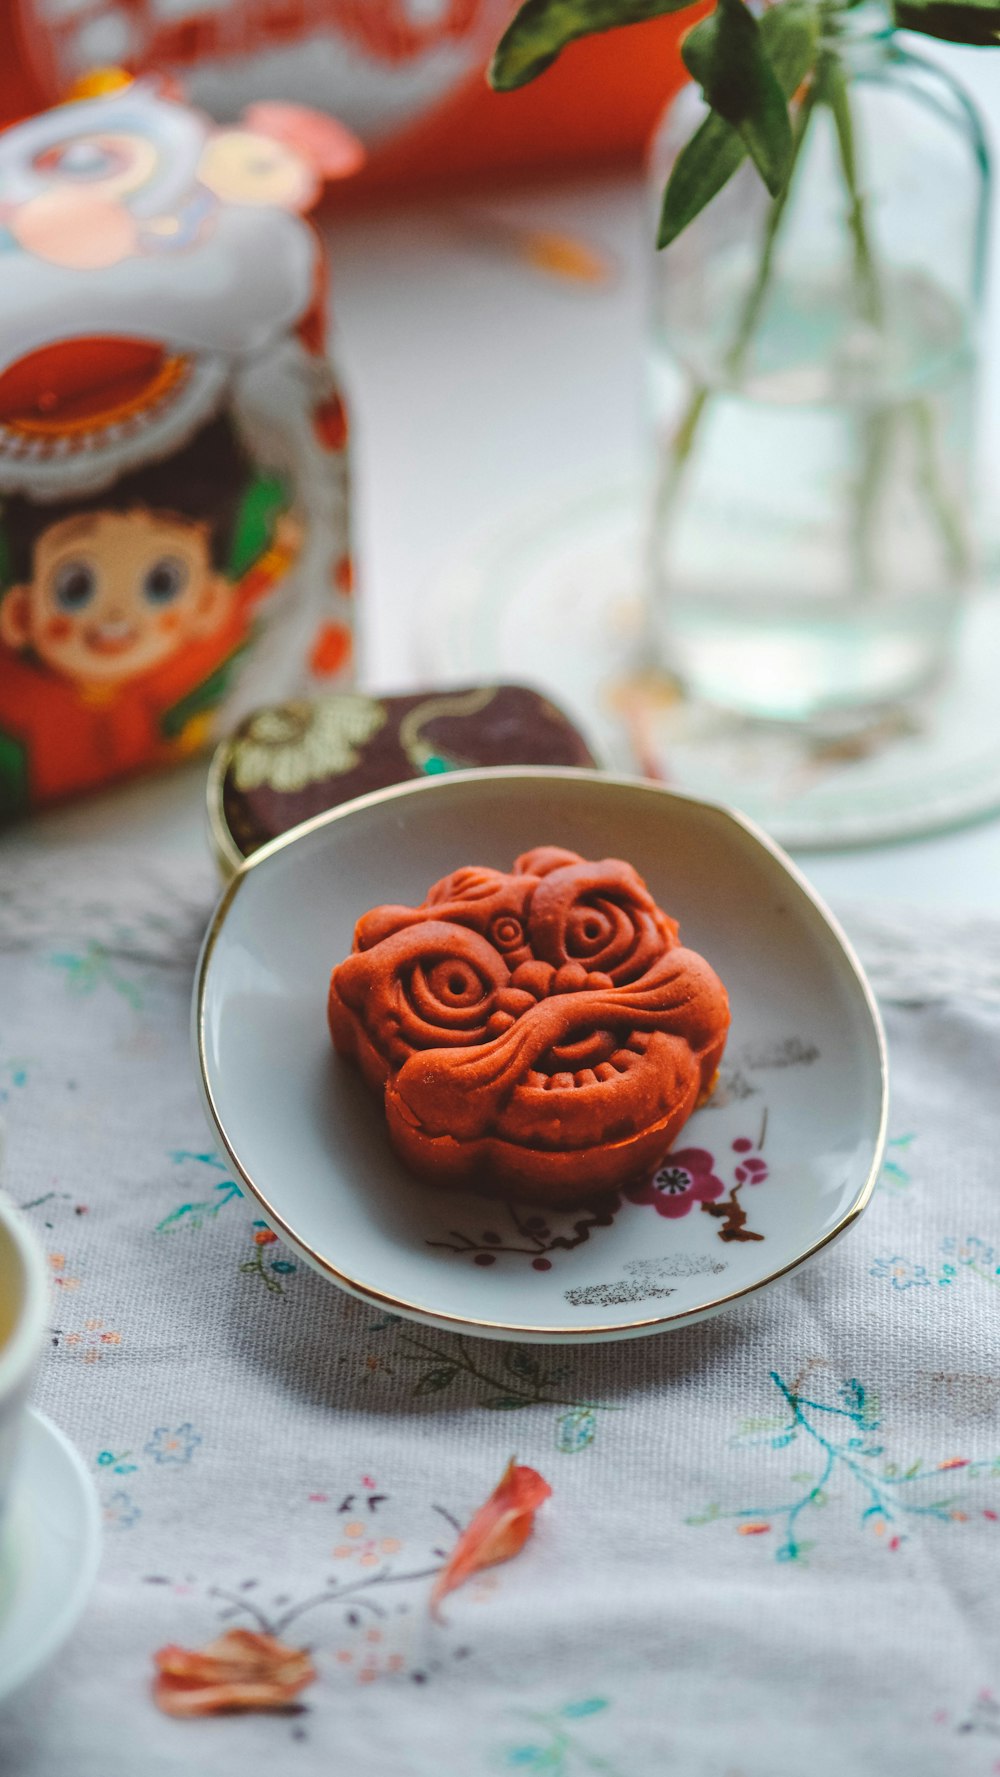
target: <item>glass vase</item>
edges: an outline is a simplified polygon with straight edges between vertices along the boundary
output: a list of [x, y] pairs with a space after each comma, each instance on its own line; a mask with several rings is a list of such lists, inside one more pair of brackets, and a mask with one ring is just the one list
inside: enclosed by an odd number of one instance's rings
[[[655, 264], [647, 374], [654, 446], [649, 536], [648, 643], [658, 663], [702, 700], [749, 714], [794, 722], [902, 697], [928, 681], [947, 659], [972, 565], [970, 525], [977, 344], [985, 237], [987, 165], [982, 131], [972, 106], [947, 73], [901, 48], [880, 5], [828, 8], [817, 73], [793, 107], [794, 169], [785, 198], [771, 201], [749, 161]], [[675, 156], [705, 113], [694, 88], [686, 88], [669, 109], [653, 145], [651, 185], [657, 208]]]

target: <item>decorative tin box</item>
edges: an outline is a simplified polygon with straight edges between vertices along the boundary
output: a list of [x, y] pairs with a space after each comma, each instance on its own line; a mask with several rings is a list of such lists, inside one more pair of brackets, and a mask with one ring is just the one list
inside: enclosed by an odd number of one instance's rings
[[0, 136], [0, 817], [85, 790], [132, 771], [182, 758], [215, 738], [264, 696], [351, 679], [352, 621], [345, 409], [325, 345], [325, 270], [318, 238], [303, 218], [328, 177], [352, 171], [361, 156], [354, 139], [332, 120], [286, 106], [252, 106], [242, 124], [219, 128], [151, 80], [53, 108]]
[[246, 718], [216, 752], [209, 773], [208, 807], [213, 846], [222, 874], [229, 877], [253, 851], [297, 824], [357, 796], [403, 781], [469, 767], [507, 764], [591, 767], [596, 763], [584, 739], [565, 714], [543, 695], [519, 685], [499, 685], [381, 697], [344, 694], [263, 707]]

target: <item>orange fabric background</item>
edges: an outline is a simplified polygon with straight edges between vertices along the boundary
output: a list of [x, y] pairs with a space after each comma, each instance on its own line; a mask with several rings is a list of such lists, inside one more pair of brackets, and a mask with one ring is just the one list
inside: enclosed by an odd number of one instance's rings
[[640, 157], [662, 108], [681, 83], [684, 72], [678, 53], [679, 39], [698, 14], [684, 13], [573, 43], [540, 79], [515, 93], [494, 94], [481, 73], [426, 118], [408, 129], [373, 157], [354, 185], [361, 190], [408, 183], [449, 181], [514, 170], [560, 170]]
[[[429, 115], [410, 126], [372, 156], [369, 165], [352, 187], [360, 194], [401, 184], [440, 183], [473, 178], [491, 172], [570, 168], [638, 157], [663, 106], [683, 74], [677, 51], [679, 37], [697, 15], [687, 12], [574, 43], [539, 81], [513, 94], [493, 94], [480, 73]], [[51, 103], [54, 96], [42, 90], [22, 53], [15, 10], [0, 0], [0, 126]]]

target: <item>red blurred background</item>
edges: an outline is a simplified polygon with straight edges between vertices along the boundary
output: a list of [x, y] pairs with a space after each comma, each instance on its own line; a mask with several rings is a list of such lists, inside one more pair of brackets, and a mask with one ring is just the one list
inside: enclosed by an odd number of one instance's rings
[[[79, 0], [48, 21], [36, 0], [6, 0], [0, 10], [1, 124], [58, 101], [89, 60], [111, 60], [135, 73], [154, 69], [175, 74], [210, 109], [237, 112], [244, 98], [258, 97], [270, 56], [276, 68], [274, 97], [315, 103], [315, 93], [298, 93], [288, 51], [322, 39], [328, 48], [342, 33], [347, 56], [365, 56], [385, 88], [410, 77], [423, 56], [465, 48], [469, 69], [439, 81], [431, 98], [395, 106], [396, 121], [371, 131], [349, 114], [345, 119], [368, 142], [369, 160], [350, 197], [410, 185], [480, 182], [488, 176], [588, 168], [638, 159], [659, 112], [679, 81], [678, 38], [692, 20], [687, 12], [573, 44], [543, 79], [514, 94], [496, 95], [486, 85], [483, 63], [497, 31], [498, 7], [469, 0], [441, 0], [434, 42], [430, 25], [403, 27], [406, 19], [422, 15], [408, 10], [407, 0], [227, 0], [214, 8], [201, 5], [187, 17], [173, 6], [165, 23], [156, 0]], [[243, 93], [249, 45], [256, 56], [255, 85]], [[208, 63], [213, 71], [204, 97], [198, 86]]]

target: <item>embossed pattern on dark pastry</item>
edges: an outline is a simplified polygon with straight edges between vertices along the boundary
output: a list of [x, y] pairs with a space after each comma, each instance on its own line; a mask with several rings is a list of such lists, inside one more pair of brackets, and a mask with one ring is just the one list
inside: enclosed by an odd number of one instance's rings
[[357, 921], [353, 953], [333, 970], [329, 998], [330, 1029], [337, 1052], [357, 1063], [371, 1088], [383, 1096], [391, 1142], [411, 1169], [435, 1184], [568, 1206], [627, 1183], [660, 1164], [686, 1120], [712, 1089], [731, 1019], [725, 988], [704, 958], [679, 943], [677, 924], [659, 908], [633, 866], [615, 858], [592, 863], [557, 847], [540, 847], [517, 859], [510, 874], [484, 867], [463, 867], [435, 884], [419, 907], [378, 906]]

